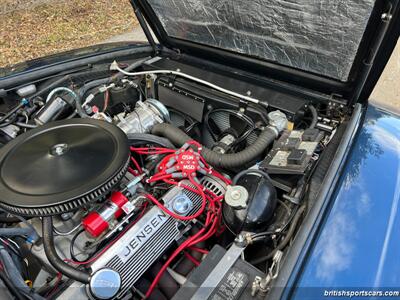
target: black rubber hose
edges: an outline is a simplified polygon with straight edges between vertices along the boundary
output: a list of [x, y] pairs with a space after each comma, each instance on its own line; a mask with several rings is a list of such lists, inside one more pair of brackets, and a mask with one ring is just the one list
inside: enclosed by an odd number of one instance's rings
[[83, 97], [90, 89], [106, 84], [110, 82], [110, 77], [106, 77], [106, 78], [97, 79], [86, 83], [80, 88], [77, 94], [81, 103], [83, 103]]
[[80, 235], [82, 233], [86, 230], [84, 229], [82, 229], [77, 232], [76, 233], [72, 238], [70, 244], [70, 254], [71, 258], [75, 261], [81, 262], [81, 260], [77, 259], [76, 255], [75, 254], [74, 247], [76, 240]]
[[85, 271], [76, 269], [66, 263], [61, 259], [57, 253], [54, 245], [53, 230], [53, 224], [52, 217], [42, 217], [42, 234], [45, 253], [49, 261], [54, 268], [67, 277], [86, 284], [90, 282], [90, 274]]
[[36, 97], [40, 96], [46, 92], [58, 87], [63, 84], [67, 81], [71, 81], [72, 79], [71, 75], [66, 75], [54, 81], [41, 89], [34, 94], [29, 97], [29, 99], [33, 99]]
[[8, 118], [15, 113], [25, 105], [22, 102], [20, 103], [9, 111], [3, 115], [2, 115], [0, 119], [0, 123], [3, 123]]
[[[8, 217], [2, 216], [0, 222], [1, 223], [9, 224], [11, 223], [22, 222], [28, 227], [16, 227], [0, 228], [0, 235], [9, 236], [27, 235], [31, 242], [36, 242], [39, 238], [39, 236], [37, 232], [31, 223], [27, 222], [27, 219], [23, 217], [19, 216], [10, 216]], [[6, 222], [1, 222], [1, 221], [5, 221]]]
[[32, 229], [28, 227], [10, 227], [6, 228], [0, 228], [0, 236], [8, 237], [17, 236], [25, 236], [23, 235], [30, 236], [32, 233], [33, 235]]
[[237, 183], [241, 177], [247, 174], [256, 174], [260, 175], [265, 178], [269, 180], [270, 180], [270, 176], [265, 172], [261, 170], [255, 169], [246, 169], [236, 174], [232, 181], [232, 184], [237, 184]]
[[[143, 295], [140, 295], [142, 299], [144, 296], [151, 285], [151, 282], [148, 280], [142, 277], [135, 283], [135, 289], [137, 289]], [[162, 293], [158, 287], [154, 289], [152, 293], [146, 300], [167, 300], [168, 298]]]
[[27, 285], [26, 284], [22, 276], [19, 272], [18, 269], [9, 253], [7, 251], [3, 246], [0, 246], [0, 254], [2, 263], [8, 277], [15, 287], [23, 294], [27, 296], [27, 298], [35, 300], [46, 300], [38, 294]]
[[[119, 72], [109, 77], [103, 78], [95, 80], [88, 82], [82, 86], [78, 92], [78, 97], [80, 98], [81, 104], [85, 94], [90, 90], [94, 88], [102, 85], [109, 84], [114, 81], [121, 79], [125, 76], [123, 73]], [[128, 72], [133, 71], [131, 70], [135, 69], [140, 66], [150, 58], [151, 57], [148, 57], [144, 58], [134, 62], [126, 68], [124, 70]]]
[[310, 125], [309, 128], [315, 128], [316, 125], [318, 121], [318, 116], [316, 108], [312, 105], [310, 105], [308, 106], [310, 113], [311, 111], [312, 116], [312, 120]]
[[14, 285], [11, 281], [5, 274], [4, 272], [0, 272], [0, 280], [2, 280], [4, 284], [8, 289], [11, 294], [18, 300], [24, 300], [26, 299], [19, 291]]
[[[176, 292], [178, 291], [179, 287], [178, 283], [176, 282], [168, 272], [164, 272], [160, 279], [158, 283], [158, 286], [163, 294], [169, 299], [172, 299]], [[150, 273], [153, 278], [157, 276], [162, 266], [161, 262], [158, 262], [151, 268]]]
[[306, 207], [305, 205], [302, 205], [298, 210], [293, 218], [293, 219], [287, 233], [285, 237], [278, 245], [274, 250], [267, 255], [256, 259], [250, 262], [251, 264], [256, 265], [264, 262], [268, 260], [273, 258], [275, 254], [278, 250], [281, 250], [286, 247], [292, 237], [294, 233], [298, 223]]
[[[277, 135], [275, 130], [270, 127], [266, 127], [261, 133], [255, 142], [242, 151], [235, 153], [223, 154], [217, 153], [203, 146], [202, 154], [206, 161], [214, 167], [221, 168], [236, 168], [248, 163], [255, 159], [264, 152], [267, 147], [274, 141]], [[179, 147], [188, 141], [193, 139], [178, 128], [168, 123], [162, 123], [154, 126], [152, 130], [152, 134], [166, 137], [174, 144]]]
[[18, 218], [14, 216], [7, 217], [5, 216], [0, 216], [0, 223], [10, 224], [14, 223], [18, 223], [22, 221]]
[[[196, 266], [193, 262], [185, 257], [175, 268], [174, 271], [183, 276], [187, 276]], [[191, 256], [197, 260], [200, 260], [202, 256], [202, 254], [196, 251], [192, 250], [188, 252]]]
[[[173, 271], [175, 271], [180, 274], [184, 276], [186, 276], [197, 266], [190, 260], [185, 258], [180, 262], [178, 264]], [[188, 250], [189, 254], [194, 258], [200, 262], [203, 255], [203, 254], [197, 251], [193, 250]], [[203, 241], [196, 244], [195, 247], [202, 249], [203, 249], [207, 246], [206, 245], [205, 241]], [[195, 234], [200, 230], [196, 228], [192, 230], [192, 234]]]

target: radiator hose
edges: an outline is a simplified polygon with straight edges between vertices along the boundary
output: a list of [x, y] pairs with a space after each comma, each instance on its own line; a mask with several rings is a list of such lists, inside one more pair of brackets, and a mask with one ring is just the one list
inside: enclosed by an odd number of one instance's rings
[[24, 295], [29, 299], [40, 300], [45, 300], [45, 298], [36, 293], [28, 286], [19, 272], [13, 260], [10, 255], [4, 247], [0, 244], [0, 254], [2, 265], [4, 269], [0, 271], [3, 275], [7, 274], [8, 278], [11, 282], [15, 289], [14, 294], [16, 294], [18, 299], [18, 294], [17, 290]]
[[90, 279], [90, 275], [87, 271], [79, 270], [69, 265], [62, 260], [57, 253], [55, 247], [54, 243], [53, 230], [53, 224], [52, 217], [42, 217], [42, 235], [44, 248], [46, 256], [53, 267], [62, 274], [70, 278], [83, 283], [89, 283]]
[[[252, 161], [262, 154], [268, 146], [272, 144], [275, 139], [283, 128], [278, 128], [274, 126], [267, 126], [261, 133], [255, 142], [242, 151], [235, 153], [222, 154], [213, 151], [203, 146], [202, 155], [207, 162], [214, 167], [231, 169], [233, 168], [240, 167]], [[168, 138], [172, 143], [179, 147], [188, 141], [193, 139], [178, 128], [168, 123], [162, 123], [154, 126], [152, 130], [152, 134]]]

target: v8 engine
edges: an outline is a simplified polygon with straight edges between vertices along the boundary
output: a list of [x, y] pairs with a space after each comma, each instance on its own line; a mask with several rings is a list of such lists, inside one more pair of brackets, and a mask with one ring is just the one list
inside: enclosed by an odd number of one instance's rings
[[0, 263], [18, 299], [238, 299], [263, 298], [269, 291], [273, 273], [285, 254], [306, 210], [303, 201], [311, 174], [340, 123], [340, 119], [329, 114], [329, 110], [306, 100], [295, 108], [275, 107], [265, 99], [255, 99], [249, 94], [243, 95], [181, 72], [158, 69], [153, 60], [136, 60], [126, 69], [116, 62], [106, 66], [110, 75], [98, 78], [99, 72], [69, 75], [50, 82], [45, 80], [30, 90], [37, 92], [21, 99], [0, 118], [0, 225]]
[[[122, 295], [133, 286], [140, 278], [151, 266], [174, 242], [180, 238], [182, 233], [187, 229], [188, 221], [181, 221], [169, 215], [158, 207], [154, 206], [134, 225], [126, 231], [124, 235], [118, 243], [112, 246], [95, 262], [91, 266], [93, 272], [105, 270], [103, 268], [108, 268], [120, 276], [121, 284], [121, 288], [118, 293]], [[177, 186], [168, 191], [162, 198], [164, 205], [177, 215], [183, 217], [197, 213], [201, 206], [201, 197], [197, 194]], [[190, 182], [182, 182], [190, 185]]]

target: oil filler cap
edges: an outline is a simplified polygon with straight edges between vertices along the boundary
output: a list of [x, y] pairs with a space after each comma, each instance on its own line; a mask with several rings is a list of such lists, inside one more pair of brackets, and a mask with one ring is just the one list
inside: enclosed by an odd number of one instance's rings
[[108, 268], [104, 268], [99, 270], [92, 275], [89, 285], [90, 291], [93, 296], [97, 299], [111, 299], [115, 297], [120, 289], [121, 285], [121, 278], [118, 272]]

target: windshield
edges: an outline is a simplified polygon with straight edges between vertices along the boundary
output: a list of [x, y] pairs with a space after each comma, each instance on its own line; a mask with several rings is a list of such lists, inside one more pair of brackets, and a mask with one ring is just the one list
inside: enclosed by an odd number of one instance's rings
[[374, 0], [341, 1], [324, 0], [320, 1], [308, 0], [190, 0], [183, 1], [169, 0], [148, 0], [158, 18], [169, 36], [224, 49], [267, 60], [329, 77], [343, 81], [347, 81], [355, 57], [374, 5]]
[[0, 0], [0, 68], [33, 59], [74, 49], [106, 43], [145, 40], [130, 3], [126, 0], [93, 0], [89, 1], [75, 0], [32, 0], [28, 1]]

